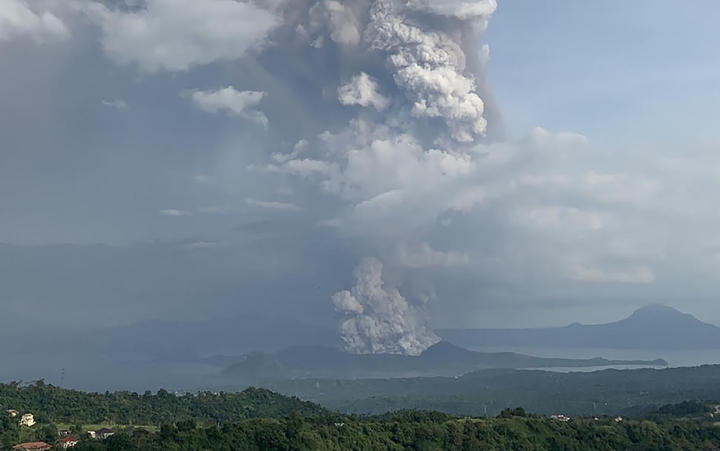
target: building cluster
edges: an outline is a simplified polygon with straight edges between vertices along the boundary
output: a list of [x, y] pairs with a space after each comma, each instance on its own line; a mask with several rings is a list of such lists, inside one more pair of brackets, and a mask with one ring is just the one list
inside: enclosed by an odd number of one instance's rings
[[[18, 443], [11, 448], [15, 451], [36, 451], [49, 450], [53, 449], [53, 445], [40, 441]], [[71, 430], [59, 430], [58, 434], [60, 438], [57, 441], [57, 446], [63, 449], [69, 449], [75, 447], [78, 443], [78, 439], [72, 436]], [[36, 423], [34, 416], [31, 412], [20, 415], [20, 412], [14, 409], [10, 409], [6, 411], [11, 418], [18, 418], [18, 424], [25, 427], [33, 427]], [[113, 430], [106, 428], [87, 431], [88, 437], [92, 439], [103, 440], [108, 438], [116, 434]]]
[[112, 430], [107, 428], [103, 428], [98, 430], [92, 431], [87, 431], [88, 437], [95, 439], [103, 440], [108, 438], [114, 435], [116, 433]]

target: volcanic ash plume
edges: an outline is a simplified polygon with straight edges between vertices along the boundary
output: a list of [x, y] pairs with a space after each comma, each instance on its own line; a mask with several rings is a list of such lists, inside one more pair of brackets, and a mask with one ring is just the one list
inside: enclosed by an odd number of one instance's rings
[[[460, 142], [470, 143], [485, 133], [487, 122], [484, 116], [484, 102], [476, 91], [476, 83], [472, 76], [468, 76], [463, 73], [466, 69], [466, 56], [460, 44], [447, 33], [427, 30], [418, 23], [414, 24], [407, 20], [408, 5], [401, 6], [397, 1], [376, 1], [370, 12], [371, 20], [366, 32], [372, 48], [387, 54], [387, 64], [398, 87], [405, 91], [412, 104], [411, 115], [418, 118], [440, 118], [444, 120], [452, 138]], [[415, 6], [436, 13], [439, 5], [441, 11], [466, 11], [459, 7], [471, 5], [455, 5], [452, 9], [450, 3], [434, 2], [414, 2]], [[483, 13], [490, 15], [494, 8], [482, 0], [474, 6], [483, 5]]]
[[370, 258], [362, 261], [354, 270], [355, 284], [350, 291], [344, 290], [336, 293], [331, 297], [336, 310], [346, 316], [339, 328], [346, 351], [359, 354], [366, 353], [385, 353], [417, 355], [440, 339], [429, 328], [422, 314], [415, 308], [395, 289], [385, 289], [382, 277], [382, 263], [376, 259]]
[[[481, 36], [498, 3], [493, 0], [263, 0], [267, 4], [278, 4], [285, 21], [284, 31], [276, 36], [292, 36], [308, 61], [332, 61], [329, 66], [292, 60], [298, 66], [324, 81], [324, 104], [348, 118], [346, 125], [335, 124], [316, 136], [302, 135], [291, 152], [276, 155], [266, 169], [268, 173], [293, 176], [336, 198], [326, 223], [343, 235], [360, 237], [373, 248], [369, 251], [358, 250], [360, 255], [379, 255], [397, 269], [403, 269], [383, 251], [394, 246], [433, 250], [420, 236], [447, 210], [466, 210], [484, 195], [475, 184], [481, 177], [476, 168], [486, 154], [483, 146], [489, 142], [493, 118], [488, 116], [484, 66], [488, 48], [481, 46]], [[355, 287], [331, 296], [336, 310], [344, 315], [340, 329], [346, 350], [355, 353], [389, 353], [418, 354], [439, 339], [429, 329], [420, 311], [397, 291], [383, 287], [381, 262], [372, 259], [363, 261], [354, 272]]]

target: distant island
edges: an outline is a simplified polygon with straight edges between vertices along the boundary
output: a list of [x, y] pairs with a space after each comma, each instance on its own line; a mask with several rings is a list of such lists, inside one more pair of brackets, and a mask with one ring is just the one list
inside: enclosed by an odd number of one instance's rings
[[388, 377], [438, 376], [455, 376], [480, 369], [501, 368], [509, 369], [528, 368], [634, 366], [661, 367], [668, 365], [665, 360], [610, 360], [599, 357], [587, 359], [549, 358], [536, 357], [512, 352], [485, 353], [468, 350], [448, 342], [442, 341], [430, 347], [418, 356], [412, 356], [392, 354], [349, 354], [334, 348], [324, 347], [304, 347], [290, 348], [273, 354], [263, 353], [253, 353], [238, 357], [235, 363], [229, 365], [223, 372], [224, 376], [232, 380], [256, 381], [315, 377], [330, 378]]
[[575, 323], [565, 327], [510, 329], [440, 329], [435, 332], [444, 339], [464, 347], [495, 347], [504, 346], [558, 348], [569, 347], [586, 348], [631, 349], [683, 350], [720, 349], [720, 327], [700, 321], [691, 315], [663, 305], [650, 305], [637, 310], [628, 317], [619, 321], [603, 324], [588, 325]]

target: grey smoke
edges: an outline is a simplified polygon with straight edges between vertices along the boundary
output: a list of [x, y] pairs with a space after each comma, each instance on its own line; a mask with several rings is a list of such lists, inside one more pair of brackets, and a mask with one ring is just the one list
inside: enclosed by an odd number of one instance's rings
[[[439, 256], [418, 264], [417, 258], [396, 259], [395, 264], [413, 267], [456, 261], [466, 265], [467, 259], [451, 258], [456, 252], [440, 253], [421, 240], [411, 239], [414, 231], [433, 224], [444, 211], [465, 209], [483, 197], [474, 180], [478, 165], [487, 152], [477, 148], [488, 142], [489, 124], [485, 114], [483, 62], [487, 59], [487, 48], [481, 44], [481, 35], [497, 5], [493, 0], [463, 1], [395, 0], [336, 1], [325, 0], [306, 3], [280, 2], [275, 9], [285, 17], [283, 28], [299, 42], [341, 61], [334, 100], [354, 115], [344, 127], [326, 130], [316, 136], [303, 136], [285, 153], [276, 153], [264, 170], [280, 177], [293, 176], [337, 198], [340, 206], [324, 224], [335, 228], [342, 234], [359, 237], [374, 246], [425, 250], [425, 254]], [[437, 340], [416, 307], [395, 289], [388, 290], [383, 287], [381, 262], [375, 259], [363, 260], [355, 271], [355, 287], [332, 296], [336, 310], [345, 315], [340, 330], [347, 351], [359, 353], [387, 352], [417, 354]]]
[[384, 110], [388, 105], [388, 99], [378, 92], [378, 84], [365, 73], [354, 76], [350, 82], [340, 87], [338, 91], [338, 99], [344, 105], [359, 105], [365, 107], [371, 106], [378, 110]]
[[[371, 9], [370, 16], [371, 20], [366, 31], [366, 36], [372, 48], [385, 52], [387, 64], [398, 87], [404, 90], [412, 105], [411, 116], [422, 118], [440, 118], [444, 120], [454, 140], [468, 143], [485, 134], [487, 122], [483, 116], [484, 103], [476, 91], [477, 86], [472, 74], [465, 74], [466, 60], [461, 44], [448, 33], [434, 30], [427, 30], [419, 23], [408, 22], [408, 5], [390, 1], [377, 1]], [[442, 11], [453, 11], [461, 5], [445, 3]], [[492, 8], [488, 8], [487, 14], [492, 13]], [[435, 9], [427, 8], [434, 13]]]
[[423, 314], [405, 299], [396, 288], [385, 287], [382, 275], [383, 264], [378, 260], [371, 257], [363, 260], [354, 270], [355, 285], [351, 289], [338, 292], [331, 297], [336, 310], [344, 316], [339, 329], [346, 351], [354, 353], [388, 353], [417, 355], [429, 346], [440, 340], [431, 330]]

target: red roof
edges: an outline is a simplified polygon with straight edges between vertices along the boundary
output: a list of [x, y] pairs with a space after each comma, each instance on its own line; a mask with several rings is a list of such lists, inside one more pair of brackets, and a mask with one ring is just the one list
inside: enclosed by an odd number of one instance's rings
[[77, 442], [78, 440], [72, 437], [67, 436], [69, 437], [64, 437], [60, 439], [59, 440], [60, 443]]
[[44, 442], [27, 442], [25, 443], [21, 443], [14, 446], [13, 447], [14, 450], [47, 450], [51, 449], [51, 445]]

